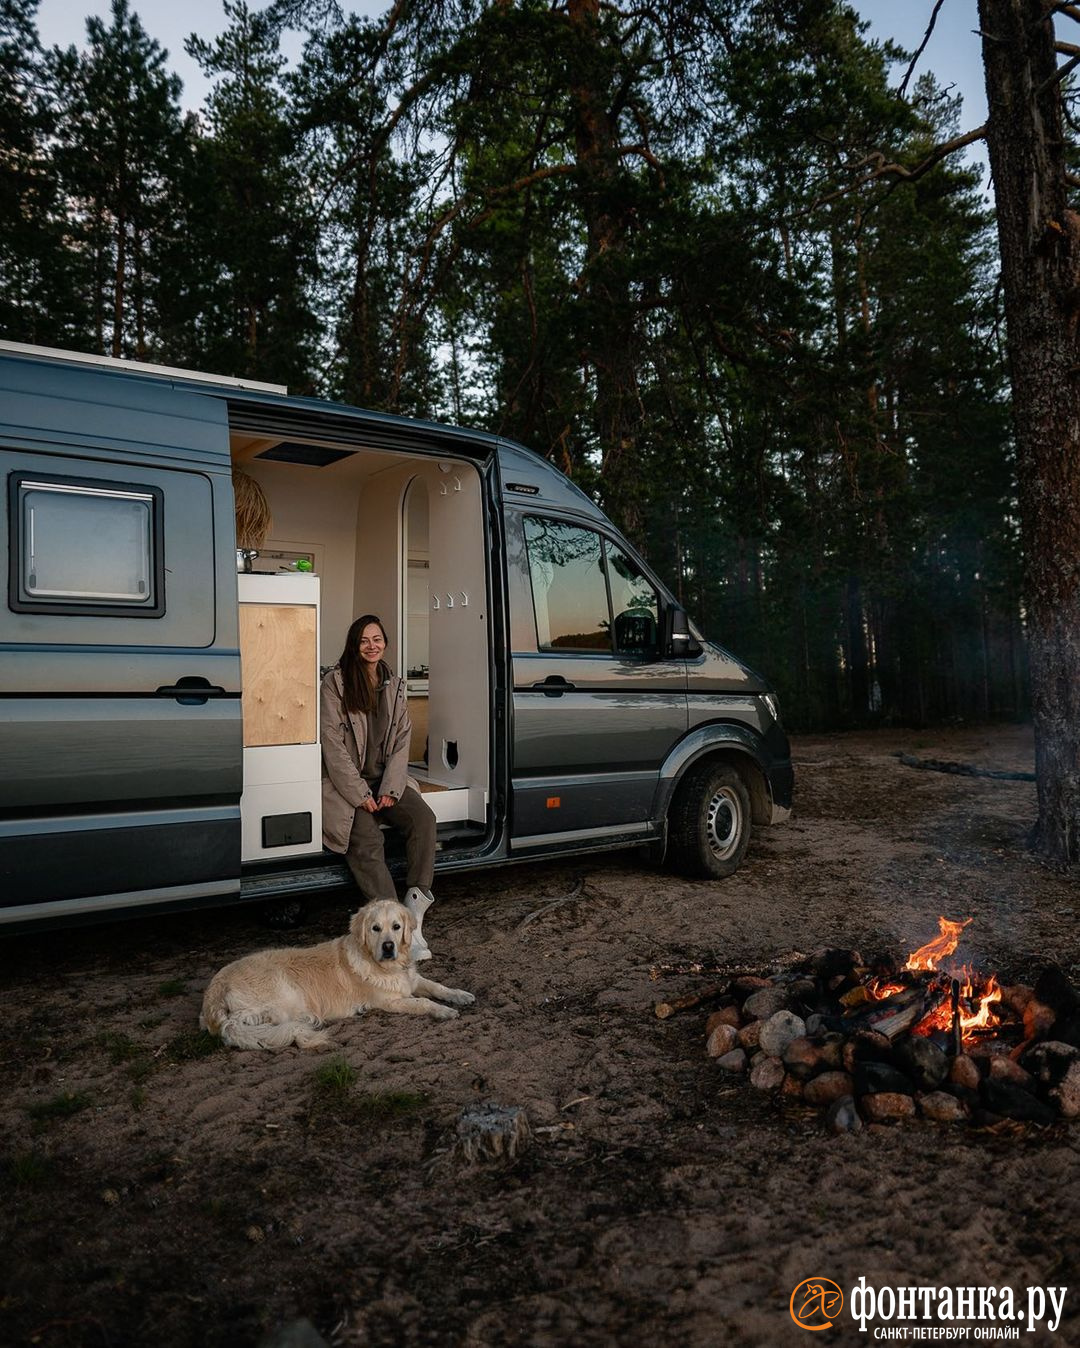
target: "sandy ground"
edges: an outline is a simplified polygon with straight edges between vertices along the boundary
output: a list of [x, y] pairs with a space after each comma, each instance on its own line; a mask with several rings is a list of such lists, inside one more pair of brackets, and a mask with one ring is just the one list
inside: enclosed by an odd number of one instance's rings
[[[0, 1176], [0, 1343], [56, 1345], [254, 1345], [283, 1321], [306, 1315], [330, 1345], [637, 1345], [784, 1345], [808, 1342], [787, 1311], [794, 1286], [811, 1275], [874, 1285], [1068, 1285], [1065, 1316], [1055, 1336], [1022, 1334], [1021, 1343], [1080, 1344], [1080, 1196], [1075, 1128], [975, 1130], [918, 1123], [831, 1139], [815, 1115], [726, 1078], [703, 1053], [703, 1011], [657, 1020], [653, 1003], [716, 981], [710, 974], [650, 974], [659, 965], [765, 970], [782, 956], [828, 944], [907, 952], [935, 933], [937, 914], [974, 918], [965, 954], [1013, 978], [1032, 978], [1049, 959], [1080, 975], [1076, 878], [1041, 866], [1024, 848], [1035, 807], [1032, 784], [918, 771], [900, 763], [897, 751], [1006, 769], [1031, 768], [1030, 733], [1007, 728], [797, 739], [797, 814], [788, 826], [758, 832], [741, 873], [724, 883], [689, 882], [652, 869], [633, 853], [492, 871], [444, 882], [425, 929], [437, 956], [424, 972], [477, 994], [477, 1005], [447, 1024], [374, 1014], [337, 1027], [332, 1053], [218, 1051], [196, 1032], [202, 988], [218, 966], [257, 947], [283, 943], [242, 908], [11, 939], [0, 946]], [[511, 1166], [463, 1167], [447, 1150], [459, 1110], [484, 1099], [527, 1108], [533, 1142]], [[322, 899], [287, 943], [308, 944], [344, 930], [347, 905]], [[845, 1312], [821, 1344], [868, 1342]], [[584, 880], [580, 896], [518, 929], [523, 918]], [[353, 1069], [336, 1088], [315, 1073], [344, 1061]]]

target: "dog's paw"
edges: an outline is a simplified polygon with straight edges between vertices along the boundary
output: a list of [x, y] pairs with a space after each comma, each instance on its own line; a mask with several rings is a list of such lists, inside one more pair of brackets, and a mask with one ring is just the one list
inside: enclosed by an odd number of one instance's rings
[[442, 1005], [438, 1005], [431, 1013], [436, 1019], [445, 1020], [456, 1018], [460, 1013], [453, 1007]]
[[447, 1001], [456, 1006], [465, 1006], [472, 1005], [476, 999], [474, 995], [464, 990], [449, 990], [444, 994]]

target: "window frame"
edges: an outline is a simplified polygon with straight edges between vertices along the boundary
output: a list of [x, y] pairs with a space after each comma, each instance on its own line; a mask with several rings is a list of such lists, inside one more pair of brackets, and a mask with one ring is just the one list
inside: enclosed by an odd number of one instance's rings
[[[522, 537], [524, 542], [532, 625], [538, 654], [562, 658], [587, 658], [614, 661], [638, 661], [642, 663], [653, 663], [661, 658], [659, 643], [660, 614], [665, 600], [664, 591], [626, 541], [613, 536], [595, 522], [578, 520], [553, 513], [544, 515], [533, 511], [522, 511]], [[541, 522], [554, 522], [583, 530], [597, 536], [600, 542], [601, 565], [608, 613], [608, 631], [610, 646], [605, 650], [590, 648], [571, 649], [543, 646], [540, 641], [533, 573], [527, 526], [529, 519]], [[658, 615], [658, 645], [654, 652], [620, 651], [616, 645], [614, 625], [615, 617], [611, 585], [609, 548], [616, 548], [633, 562], [656, 596]]]
[[[87, 478], [17, 469], [8, 476], [9, 565], [8, 608], [18, 613], [94, 617], [155, 619], [165, 615], [164, 512], [164, 490], [159, 486], [101, 478]], [[149, 576], [153, 589], [153, 602], [149, 604], [115, 599], [90, 598], [85, 601], [69, 597], [47, 598], [30, 597], [24, 593], [24, 556], [25, 526], [22, 499], [23, 488], [39, 483], [44, 487], [88, 489], [118, 498], [136, 494], [151, 501], [149, 538], [150, 558]]]

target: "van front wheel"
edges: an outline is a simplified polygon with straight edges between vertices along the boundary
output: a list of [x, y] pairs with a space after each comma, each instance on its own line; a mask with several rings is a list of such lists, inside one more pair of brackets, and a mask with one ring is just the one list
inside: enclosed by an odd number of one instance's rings
[[720, 879], [733, 874], [741, 863], [748, 846], [751, 828], [751, 811], [748, 791], [737, 771], [723, 764], [707, 762], [690, 770], [677, 790], [668, 814], [668, 857], [670, 866], [679, 873], [690, 877]]

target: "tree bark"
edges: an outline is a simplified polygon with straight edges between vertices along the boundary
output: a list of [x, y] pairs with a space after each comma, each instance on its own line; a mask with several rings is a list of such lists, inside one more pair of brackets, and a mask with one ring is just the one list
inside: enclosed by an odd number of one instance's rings
[[637, 377], [636, 346], [637, 320], [623, 266], [629, 223], [627, 204], [618, 189], [619, 164], [617, 130], [612, 116], [602, 74], [605, 64], [601, 45], [599, 0], [569, 0], [567, 14], [577, 40], [576, 70], [570, 93], [574, 116], [575, 156], [584, 187], [583, 199], [587, 231], [586, 281], [589, 313], [586, 322], [587, 357], [595, 380], [597, 429], [600, 442], [605, 506], [636, 542], [642, 542], [641, 468], [638, 458], [641, 423], [641, 405]]
[[978, 0], [988, 103], [987, 141], [995, 191], [1019, 475], [1021, 520], [1039, 807], [1034, 846], [1050, 860], [1080, 862], [1080, 351], [1076, 337], [1080, 310], [1080, 220], [1066, 205], [1066, 150], [1051, 5], [1045, 0]]

